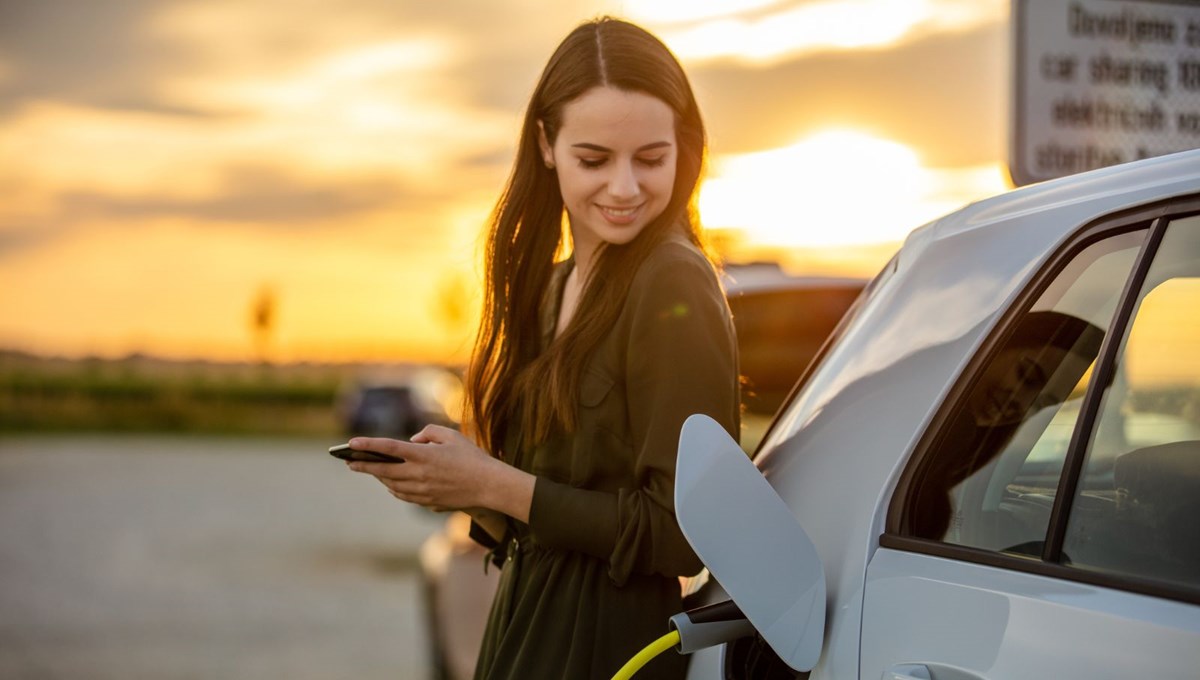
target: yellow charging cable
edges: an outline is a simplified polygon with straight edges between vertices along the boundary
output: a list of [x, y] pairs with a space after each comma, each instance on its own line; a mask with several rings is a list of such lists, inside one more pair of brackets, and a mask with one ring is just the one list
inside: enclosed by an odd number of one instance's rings
[[612, 680], [628, 680], [649, 661], [663, 652], [677, 645], [680, 641], [680, 634], [678, 630], [672, 630], [671, 632], [663, 636], [644, 648], [633, 657], [613, 676]]

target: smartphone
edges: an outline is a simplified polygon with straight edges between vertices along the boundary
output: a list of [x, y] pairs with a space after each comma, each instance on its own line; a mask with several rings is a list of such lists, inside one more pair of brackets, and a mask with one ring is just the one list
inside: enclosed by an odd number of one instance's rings
[[348, 461], [373, 462], [396, 463], [403, 463], [404, 459], [391, 455], [378, 452], [352, 449], [348, 443], [329, 447], [329, 454], [340, 459]]

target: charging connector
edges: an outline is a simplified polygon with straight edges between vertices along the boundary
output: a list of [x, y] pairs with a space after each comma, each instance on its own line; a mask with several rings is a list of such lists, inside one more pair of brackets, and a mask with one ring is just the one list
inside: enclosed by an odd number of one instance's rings
[[756, 631], [732, 599], [722, 602], [694, 609], [674, 615], [669, 620], [669, 629], [678, 630], [681, 639], [676, 650], [682, 654], [690, 654], [701, 649], [725, 643], [737, 639], [753, 635]]
[[752, 635], [756, 631], [731, 599], [723, 602], [679, 613], [669, 619], [670, 632], [649, 645], [632, 658], [613, 676], [613, 680], [627, 680], [653, 658], [674, 646], [679, 654], [689, 654], [702, 649]]

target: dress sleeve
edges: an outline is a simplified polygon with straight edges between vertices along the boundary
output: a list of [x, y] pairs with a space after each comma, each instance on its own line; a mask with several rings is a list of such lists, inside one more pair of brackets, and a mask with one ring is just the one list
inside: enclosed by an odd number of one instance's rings
[[625, 368], [630, 423], [635, 449], [634, 486], [611, 493], [579, 489], [543, 478], [536, 481], [529, 525], [539, 541], [592, 554], [608, 560], [610, 578], [620, 586], [633, 573], [655, 573], [672, 576], [695, 574], [702, 566], [680, 531], [674, 511], [673, 495], [678, 441], [683, 421], [699, 412], [715, 419], [735, 438], [739, 435], [739, 396], [736, 345], [728, 308], [712, 269], [699, 255], [680, 250], [680, 255], [654, 260], [635, 280], [626, 306], [630, 319]]

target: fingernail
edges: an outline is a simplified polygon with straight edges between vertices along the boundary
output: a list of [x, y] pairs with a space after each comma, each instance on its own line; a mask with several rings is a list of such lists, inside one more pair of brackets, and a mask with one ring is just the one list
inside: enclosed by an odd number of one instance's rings
[[348, 444], [349, 444], [351, 448], [359, 448], [359, 445], [362, 443], [360, 439], [356, 438], [352, 438], [354, 439], [349, 440]]

